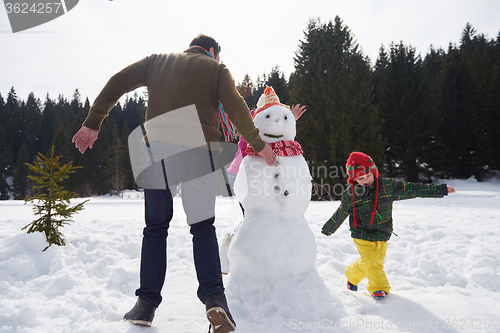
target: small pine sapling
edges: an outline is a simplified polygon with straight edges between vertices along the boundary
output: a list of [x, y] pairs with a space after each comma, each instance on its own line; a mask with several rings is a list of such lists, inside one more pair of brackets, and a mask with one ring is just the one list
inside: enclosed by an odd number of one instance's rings
[[62, 156], [54, 157], [54, 146], [52, 146], [50, 159], [40, 153], [37, 156], [37, 161], [32, 164], [26, 163], [31, 171], [37, 175], [29, 175], [28, 178], [36, 182], [33, 188], [38, 189], [38, 193], [33, 196], [26, 196], [25, 203], [38, 201], [33, 207], [35, 216], [40, 217], [21, 229], [23, 230], [28, 229], [26, 233], [40, 232], [44, 232], [46, 239], [49, 244], [43, 251], [47, 249], [53, 244], [60, 246], [64, 246], [65, 244], [62, 233], [57, 229], [72, 221], [72, 215], [83, 209], [83, 204], [89, 200], [83, 202], [71, 207], [69, 206], [70, 200], [78, 197], [78, 193], [65, 191], [63, 186], [58, 184], [63, 180], [69, 178], [69, 174], [74, 173], [74, 169], [83, 168], [78, 166], [73, 166], [71, 162], [64, 165], [59, 164], [59, 160]]

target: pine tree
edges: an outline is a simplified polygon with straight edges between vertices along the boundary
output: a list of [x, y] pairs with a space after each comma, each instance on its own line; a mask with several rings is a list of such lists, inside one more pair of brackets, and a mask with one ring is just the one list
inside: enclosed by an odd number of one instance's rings
[[[118, 122], [118, 126], [120, 129], [123, 125], [125, 118], [129, 125], [132, 130], [138, 127], [144, 122], [145, 118], [146, 106], [146, 102], [143, 97], [139, 97], [136, 92], [133, 98], [126, 99], [126, 101], [123, 107], [123, 112], [118, 113], [120, 118], [124, 118], [123, 121]], [[115, 107], [118, 111], [122, 110], [119, 102]], [[108, 118], [105, 123], [107, 122], [110, 123]]]
[[237, 89], [241, 96], [246, 99], [247, 98], [252, 95], [253, 85], [251, 78], [247, 72], [244, 77], [242, 82], [237, 84]]
[[380, 133], [382, 121], [374, 104], [372, 77], [370, 63], [360, 52], [350, 31], [337, 16], [334, 21], [327, 24], [314, 20], [309, 22], [305, 36], [305, 40], [301, 42], [295, 58], [295, 70], [291, 78], [290, 103], [306, 105], [308, 111], [297, 122], [297, 139], [304, 151], [304, 155], [310, 166], [312, 176], [316, 182], [325, 185], [325, 189], [337, 197], [341, 195], [346, 180], [345, 163], [351, 151], [362, 151], [372, 156], [379, 166], [383, 166], [384, 160], [383, 142]]
[[128, 139], [131, 132], [130, 128], [126, 119], [121, 130], [121, 140], [123, 143], [123, 153], [120, 158], [120, 164], [124, 174], [124, 189], [135, 189], [136, 185], [134, 177], [131, 163], [129, 154]]
[[12, 192], [14, 199], [19, 200], [24, 198], [28, 194], [29, 186], [29, 180], [28, 178], [29, 170], [26, 164], [29, 160], [29, 152], [28, 147], [25, 141], [23, 141], [17, 156], [17, 161], [13, 173], [13, 177]]
[[73, 96], [73, 98], [70, 104], [71, 105], [72, 113], [75, 115], [81, 112], [82, 106], [80, 99], [81, 99], [81, 94], [80, 94], [78, 89], [75, 89]]
[[448, 154], [446, 154], [443, 172], [446, 177], [466, 179], [473, 175], [472, 169], [468, 161], [470, 157], [470, 153], [475, 148], [471, 146], [470, 134], [471, 114], [470, 110], [474, 109], [473, 102], [474, 89], [470, 71], [460, 54], [460, 50], [455, 47], [450, 46], [444, 60], [439, 82], [440, 106], [443, 116], [443, 120], [439, 132], [444, 144], [448, 150]]
[[111, 181], [112, 188], [115, 195], [119, 195], [120, 191], [124, 189], [124, 180], [125, 176], [123, 172], [121, 162], [124, 151], [118, 128], [115, 122], [111, 131], [111, 139], [110, 144], [107, 155], [109, 156], [109, 169]]
[[382, 133], [387, 140], [386, 155], [389, 175], [394, 177], [399, 176], [404, 177], [407, 181], [420, 182], [420, 175], [428, 169], [424, 149], [434, 140], [437, 133], [439, 122], [439, 115], [436, 105], [432, 105], [429, 100], [432, 95], [429, 86], [424, 84], [424, 74], [421, 57], [415, 54], [415, 48], [405, 46], [402, 42], [397, 45], [391, 44], [388, 56], [382, 58], [382, 62], [377, 62], [376, 69], [378, 80], [375, 90], [377, 97], [379, 110], [384, 122]]
[[251, 96], [245, 99], [248, 105], [251, 109], [255, 108], [258, 100], [268, 86], [273, 88], [279, 98], [281, 103], [285, 104], [289, 104], [290, 98], [290, 86], [283, 73], [280, 69], [278, 65], [274, 66], [269, 74], [264, 73], [262, 77], [257, 77], [257, 82], [254, 86], [252, 83], [252, 91]]
[[487, 176], [489, 169], [494, 163], [494, 157], [499, 150], [495, 146], [491, 140], [498, 128], [489, 126], [493, 123], [491, 115], [498, 112], [498, 103], [495, 103], [498, 93], [498, 86], [495, 82], [496, 78], [494, 52], [492, 52], [491, 42], [488, 42], [483, 34], [476, 33], [474, 28], [468, 23], [463, 32], [461, 42], [460, 51], [465, 62], [470, 72], [473, 85], [473, 100], [472, 109], [470, 110], [469, 137], [471, 151], [467, 159], [469, 165], [472, 173], [479, 181], [483, 179]]
[[256, 83], [253, 88], [252, 94], [251, 103], [249, 103], [249, 107], [254, 110], [258, 101], [260, 97], [264, 92], [264, 91], [268, 85], [267, 82], [267, 75], [264, 73], [262, 77], [258, 76], [257, 79]]
[[79, 195], [74, 192], [68, 192], [59, 183], [63, 180], [68, 178], [70, 173], [74, 173], [74, 169], [82, 167], [73, 166], [72, 162], [62, 165], [59, 162], [61, 156], [54, 157], [54, 146], [52, 146], [50, 158], [40, 153], [37, 156], [38, 161], [33, 164], [27, 164], [30, 170], [36, 174], [27, 177], [32, 180], [37, 184], [33, 187], [39, 190], [39, 193], [25, 198], [25, 203], [31, 203], [38, 199], [38, 203], [33, 205], [34, 214], [40, 217], [31, 223], [22, 228], [22, 230], [27, 229], [27, 233], [40, 232], [44, 232], [46, 239], [49, 244], [43, 251], [50, 247], [53, 243], [59, 246], [65, 245], [63, 235], [59, 230], [59, 228], [72, 222], [72, 215], [83, 209], [84, 204], [87, 200], [74, 206], [70, 207], [70, 200], [75, 198]]
[[42, 117], [41, 106], [41, 102], [39, 98], [36, 98], [32, 91], [28, 96], [26, 102], [21, 102], [21, 113], [23, 114], [24, 122], [24, 129], [23, 136], [25, 141], [28, 146], [28, 149], [30, 153], [30, 158], [33, 159], [36, 154], [36, 152], [40, 151], [40, 142], [39, 138], [41, 130]]
[[9, 191], [10, 187], [7, 181], [10, 171], [10, 146], [8, 141], [6, 138], [6, 133], [2, 125], [0, 125], [0, 147], [4, 147], [0, 151], [0, 200], [5, 200], [9, 199]]
[[443, 116], [440, 108], [439, 81], [442, 69], [444, 59], [446, 55], [443, 49], [436, 50], [431, 47], [430, 51], [425, 58], [423, 62], [423, 84], [426, 90], [424, 105], [433, 115], [433, 123], [434, 131], [430, 134], [428, 142], [422, 149], [422, 160], [425, 161], [427, 168], [423, 174], [427, 179], [424, 181], [430, 182], [432, 176], [441, 176], [439, 171], [443, 170], [446, 155], [448, 154], [448, 150], [444, 144], [442, 138], [439, 134], [439, 128], [443, 121]]
[[267, 75], [266, 86], [273, 87], [274, 90], [279, 97], [281, 103], [285, 104], [289, 104], [289, 86], [287, 81], [277, 64], [271, 71], [269, 75]]
[[13, 163], [12, 159], [11, 144], [9, 139], [8, 141], [8, 132], [5, 126], [8, 126], [8, 120], [7, 107], [0, 93], [0, 147], [2, 147], [0, 150], [0, 200], [6, 200], [10, 197], [9, 193], [10, 187], [7, 180], [11, 175]]
[[240, 94], [244, 99], [247, 104], [248, 107], [252, 109], [254, 105], [255, 104], [253, 95], [254, 85], [250, 77], [247, 72], [244, 77], [242, 82], [238, 83], [237, 88], [237, 89]]
[[11, 141], [12, 157], [13, 161], [17, 161], [17, 155], [24, 139], [23, 135], [24, 133], [22, 114], [20, 111], [20, 102], [15, 91], [13, 86], [7, 96], [6, 103], [6, 110], [4, 118], [6, 122], [5, 128], [7, 137]]
[[496, 40], [491, 40], [488, 54], [492, 60], [493, 65], [491, 69], [491, 84], [488, 88], [488, 98], [489, 102], [487, 113], [488, 111], [488, 119], [489, 127], [488, 131], [490, 138], [490, 144], [488, 145], [490, 149], [489, 153], [492, 160], [491, 163], [490, 168], [494, 170], [500, 170], [500, 111], [500, 94], [498, 93], [500, 90], [500, 33], [499, 33]]
[[43, 105], [43, 110], [42, 114], [40, 139], [41, 143], [40, 147], [40, 152], [47, 154], [51, 146], [53, 140], [54, 134], [57, 128], [56, 126], [59, 122], [56, 115], [57, 109], [55, 101], [49, 98], [51, 97], [47, 93], [46, 99]]

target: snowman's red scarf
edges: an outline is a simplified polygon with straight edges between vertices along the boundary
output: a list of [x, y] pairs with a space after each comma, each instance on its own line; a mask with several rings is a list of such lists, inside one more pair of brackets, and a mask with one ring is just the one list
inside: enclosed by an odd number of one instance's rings
[[[282, 140], [277, 142], [272, 143], [268, 143], [273, 150], [275, 156], [293, 156], [302, 155], [303, 153], [301, 146], [297, 141]], [[259, 156], [249, 144], [246, 149], [247, 155], [255, 156]]]

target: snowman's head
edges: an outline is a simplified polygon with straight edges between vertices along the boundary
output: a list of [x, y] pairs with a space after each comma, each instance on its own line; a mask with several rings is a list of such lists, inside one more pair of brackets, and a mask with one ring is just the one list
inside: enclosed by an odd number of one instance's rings
[[287, 107], [279, 105], [273, 105], [261, 111], [255, 116], [254, 121], [256, 127], [259, 128], [260, 136], [264, 142], [269, 143], [276, 142], [282, 140], [288, 140], [293, 141], [296, 134], [296, 124], [294, 116]]
[[294, 140], [296, 133], [296, 126], [295, 119], [288, 107], [280, 103], [279, 98], [271, 87], [267, 87], [257, 103], [257, 109], [254, 118], [255, 127], [259, 128], [261, 138], [267, 143], [276, 142], [282, 140]]

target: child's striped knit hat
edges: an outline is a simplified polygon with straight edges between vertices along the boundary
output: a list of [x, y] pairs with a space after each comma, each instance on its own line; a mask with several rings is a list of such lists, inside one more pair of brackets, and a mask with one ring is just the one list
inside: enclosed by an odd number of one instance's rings
[[[348, 184], [355, 185], [355, 179], [369, 173], [373, 173], [376, 181], [376, 194], [374, 202], [374, 207], [371, 216], [370, 225], [372, 225], [377, 211], [378, 196], [379, 192], [378, 187], [378, 183], [379, 173], [377, 168], [371, 157], [361, 152], [352, 152], [349, 157], [347, 161], [346, 166], [347, 172], [349, 176], [347, 180]], [[353, 206], [353, 216], [354, 228], [358, 227], [355, 215], [355, 199], [354, 186], [352, 186]]]

